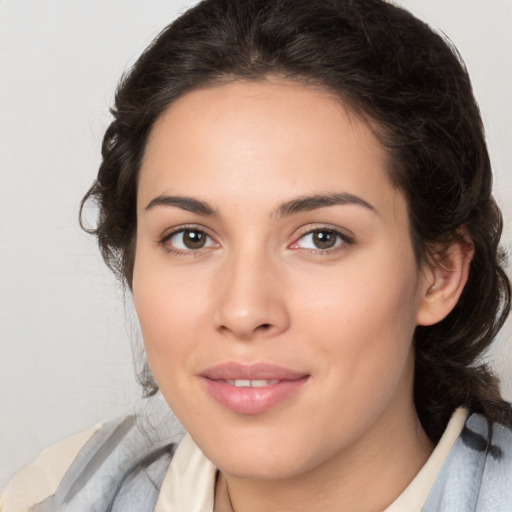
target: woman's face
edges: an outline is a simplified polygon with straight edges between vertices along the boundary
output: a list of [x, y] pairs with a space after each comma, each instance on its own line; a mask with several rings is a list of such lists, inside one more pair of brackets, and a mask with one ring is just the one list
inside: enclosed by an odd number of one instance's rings
[[138, 196], [138, 218], [133, 293], [150, 365], [164, 398], [206, 455], [226, 474], [250, 478], [281, 478], [296, 475], [339, 459], [382, 450], [383, 439], [398, 439], [402, 428], [417, 421], [412, 396], [414, 356], [411, 343], [427, 284], [417, 265], [411, 244], [406, 203], [402, 194], [391, 185], [386, 172], [386, 154], [366, 124], [322, 90], [278, 82], [236, 82], [189, 93], [172, 105], [156, 124], [149, 139], [142, 164]]

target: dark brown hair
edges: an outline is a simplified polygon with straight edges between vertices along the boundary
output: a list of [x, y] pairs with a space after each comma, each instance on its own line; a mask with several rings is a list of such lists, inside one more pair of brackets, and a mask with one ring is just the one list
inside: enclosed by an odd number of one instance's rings
[[455, 237], [466, 236], [475, 247], [467, 285], [456, 307], [444, 320], [433, 326], [418, 327], [415, 334], [416, 359], [415, 400], [420, 420], [431, 439], [438, 440], [453, 410], [460, 405], [484, 414], [491, 420], [512, 423], [510, 407], [500, 396], [497, 380], [480, 359], [506, 318], [510, 305], [510, 284], [504, 272], [498, 245], [502, 228], [502, 217], [491, 194], [492, 175], [480, 115], [465, 68], [453, 46], [408, 12], [381, 0], [204, 0], [165, 29], [146, 50], [119, 84], [112, 113], [114, 118], [105, 135], [102, 150], [103, 159], [97, 178], [82, 202], [96, 201], [100, 211], [95, 232], [106, 263], [131, 287], [134, 258], [137, 177], [147, 138], [157, 118], [178, 98], [191, 90], [237, 79], [262, 80], [270, 76], [323, 87], [377, 127], [376, 133], [391, 156], [390, 179], [408, 200], [412, 238], [419, 263]]

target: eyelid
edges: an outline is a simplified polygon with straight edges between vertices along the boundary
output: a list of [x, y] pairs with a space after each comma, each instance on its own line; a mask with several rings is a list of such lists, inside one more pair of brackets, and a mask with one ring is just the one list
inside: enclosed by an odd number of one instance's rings
[[[302, 249], [314, 253], [332, 253], [343, 249], [348, 245], [353, 245], [355, 242], [355, 237], [351, 232], [341, 227], [328, 224], [321, 224], [317, 225], [310, 225], [300, 228], [293, 238], [294, 241], [287, 248], [296, 249]], [[192, 254], [197, 255], [201, 254], [205, 250], [210, 251], [212, 246], [203, 247], [196, 249], [181, 249], [174, 247], [170, 247], [166, 244], [172, 237], [181, 232], [188, 231], [198, 231], [205, 234], [213, 243], [213, 248], [221, 246], [214, 235], [204, 226], [197, 224], [182, 224], [168, 229], [157, 238], [156, 242], [164, 249], [168, 252], [177, 254], [186, 255]], [[302, 248], [298, 246], [299, 241], [306, 236], [319, 231], [328, 231], [334, 233], [343, 242], [331, 248], [324, 249], [318, 248]]]
[[157, 243], [165, 250], [170, 253], [181, 255], [191, 255], [189, 254], [198, 255], [207, 250], [211, 250], [211, 246], [204, 247], [196, 249], [181, 249], [167, 245], [167, 243], [171, 238], [179, 233], [187, 231], [197, 231], [205, 234], [208, 238], [214, 242], [214, 245], [218, 247], [220, 245], [215, 238], [206, 227], [196, 224], [185, 224], [181, 225], [175, 226], [167, 230], [156, 239]]
[[[346, 245], [353, 245], [355, 242], [355, 236], [347, 230], [339, 227], [327, 224], [322, 224], [324, 225], [307, 226], [303, 228], [294, 236], [294, 240], [288, 247], [292, 249], [301, 249], [308, 250], [315, 253], [321, 253], [334, 252], [338, 250], [342, 250]], [[302, 248], [297, 245], [299, 241], [306, 236], [320, 231], [329, 231], [333, 233], [341, 239], [342, 243], [332, 248], [324, 249], [316, 248], [318, 249], [312, 249]]]

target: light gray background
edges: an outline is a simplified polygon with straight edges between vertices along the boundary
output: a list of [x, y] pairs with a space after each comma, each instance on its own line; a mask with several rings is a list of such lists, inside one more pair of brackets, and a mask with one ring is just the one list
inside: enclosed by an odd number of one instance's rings
[[[43, 447], [124, 411], [140, 396], [131, 361], [131, 342], [134, 320], [126, 322], [122, 291], [104, 267], [93, 240], [77, 227], [78, 202], [92, 181], [98, 165], [101, 138], [109, 120], [108, 109], [118, 77], [160, 30], [193, 1], [183, 0], [0, 0], [0, 489], [15, 470], [35, 458]], [[495, 174], [495, 193], [503, 209], [507, 228], [503, 242], [509, 249], [512, 243], [512, 176], [510, 168], [512, 153], [512, 94], [512, 0], [400, 0], [400, 4], [451, 37], [463, 55], [470, 72], [486, 125]], [[512, 399], [512, 327], [509, 321], [490, 357], [503, 375], [505, 395]]]

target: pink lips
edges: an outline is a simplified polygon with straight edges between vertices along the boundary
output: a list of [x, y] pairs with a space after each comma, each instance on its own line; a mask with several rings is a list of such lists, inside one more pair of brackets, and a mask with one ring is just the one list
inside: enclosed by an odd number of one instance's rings
[[259, 363], [247, 365], [236, 363], [225, 363], [207, 369], [200, 375], [204, 380], [207, 390], [212, 397], [231, 411], [241, 414], [253, 415], [263, 413], [289, 397], [297, 391], [307, 382], [309, 375], [268, 363]]

